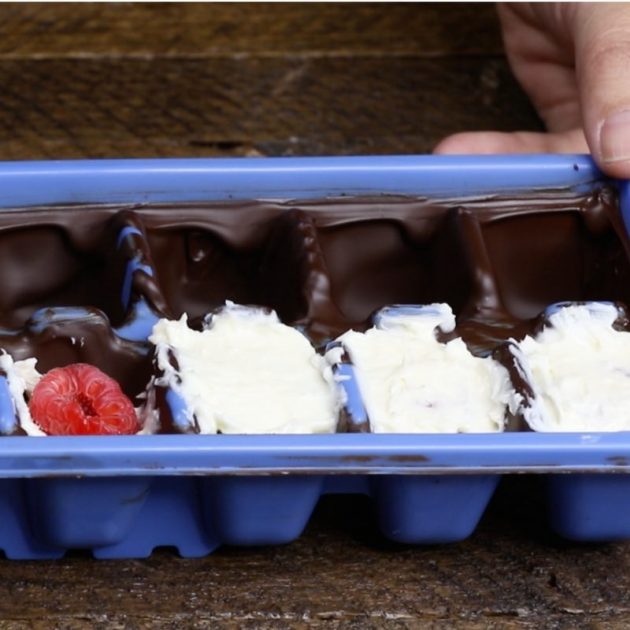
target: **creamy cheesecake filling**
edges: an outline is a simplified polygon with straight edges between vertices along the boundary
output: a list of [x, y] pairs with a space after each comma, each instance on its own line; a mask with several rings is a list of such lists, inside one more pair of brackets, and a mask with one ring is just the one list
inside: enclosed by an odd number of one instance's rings
[[7, 353], [1, 353], [0, 358], [0, 368], [5, 374], [15, 413], [21, 428], [30, 436], [42, 436], [46, 434], [33, 420], [25, 397], [34, 389], [42, 376], [35, 367], [37, 360], [33, 358], [16, 361]]
[[538, 431], [574, 432], [630, 430], [630, 333], [614, 330], [613, 325], [619, 314], [614, 304], [591, 303], [587, 305], [573, 305], [562, 308], [549, 316], [547, 325], [536, 337], [526, 336], [518, 345], [519, 358], [534, 393], [532, 405], [523, 406], [522, 413], [531, 428]]
[[[156, 384], [169, 387], [185, 401], [187, 418], [190, 423], [197, 422], [201, 433], [255, 434], [260, 433], [330, 433], [336, 430], [340, 402], [330, 367], [300, 332], [281, 323], [273, 311], [234, 305], [228, 302], [225, 308], [213, 316], [203, 332], [188, 328], [186, 316], [177, 321], [162, 319], [154, 327], [150, 340], [156, 347], [157, 366], [161, 374]], [[174, 366], [170, 355], [177, 361]]]
[[447, 333], [455, 329], [455, 317], [447, 304], [435, 304], [423, 309], [421, 314], [397, 314], [393, 308], [391, 314], [379, 317], [377, 326], [364, 333], [349, 330], [339, 338], [343, 349], [333, 348], [327, 355], [328, 360], [336, 363], [344, 350], [351, 359], [373, 433], [418, 433], [494, 432], [503, 430], [507, 405], [513, 394], [506, 369], [491, 358], [480, 358], [473, 356], [459, 337], [445, 343], [438, 342], [435, 332], [438, 327]]

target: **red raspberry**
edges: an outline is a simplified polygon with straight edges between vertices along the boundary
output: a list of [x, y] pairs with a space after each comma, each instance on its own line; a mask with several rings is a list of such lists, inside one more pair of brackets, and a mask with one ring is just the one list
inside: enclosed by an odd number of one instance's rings
[[51, 370], [41, 379], [34, 389], [29, 404], [30, 412], [34, 421], [49, 435], [93, 435], [132, 434], [138, 432], [140, 427], [133, 405], [123, 392], [117, 382], [92, 365], [79, 363]]

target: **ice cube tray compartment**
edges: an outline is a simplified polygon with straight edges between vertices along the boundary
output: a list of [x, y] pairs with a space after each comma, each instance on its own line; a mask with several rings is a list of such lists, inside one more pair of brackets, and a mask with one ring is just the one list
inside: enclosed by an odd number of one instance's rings
[[[419, 157], [241, 160], [38, 163], [1, 165], [0, 238], [11, 230], [41, 229], [41, 245], [35, 253], [5, 244], [2, 284], [7, 283], [0, 318], [7, 339], [22, 340], [36, 351], [42, 322], [56, 321], [56, 343], [83, 319], [96, 354], [107, 352], [110, 336], [123, 348], [140, 348], [154, 318], [189, 311], [196, 319], [228, 298], [275, 307], [284, 321], [300, 326], [319, 344], [353, 326], [366, 328], [373, 310], [394, 303], [449, 301], [469, 342], [480, 353], [510, 335], [529, 331], [534, 316], [550, 302], [568, 299], [629, 301], [629, 268], [623, 228], [596, 209], [566, 208], [566, 199], [545, 218], [543, 234], [531, 229], [530, 247], [499, 248], [505, 236], [520, 242], [533, 210], [508, 204], [491, 220], [483, 215], [482, 204], [469, 200], [434, 204], [416, 198], [424, 195], [442, 197], [502, 192], [511, 199], [519, 191], [553, 187], [577, 187], [586, 193], [601, 177], [588, 158], [579, 155], [461, 158]], [[429, 435], [229, 436], [167, 435], [61, 438], [10, 437], [0, 441], [0, 546], [10, 558], [55, 558], [72, 548], [89, 548], [96, 557], [145, 557], [158, 545], [176, 546], [182, 556], [204, 556], [221, 544], [266, 544], [288, 542], [300, 534], [322, 492], [365, 493], [371, 495], [383, 534], [402, 542], [429, 543], [461, 540], [473, 531], [503, 473], [524, 472], [549, 474], [550, 524], [563, 535], [580, 540], [630, 538], [630, 516], [625, 516], [630, 466], [630, 434], [544, 435], [523, 432], [498, 435]], [[23, 293], [24, 280], [41, 278], [56, 257], [66, 262], [56, 284]], [[383, 236], [380, 240], [353, 195], [372, 198], [370, 219], [379, 221]], [[81, 359], [80, 349], [51, 346], [63, 361]], [[512, 275], [529, 265], [537, 281], [517, 283]], [[35, 208], [69, 202], [110, 206]], [[11, 261], [24, 261], [23, 275], [8, 273]], [[87, 236], [77, 246], [68, 235], [80, 227]], [[569, 237], [559, 242], [552, 233], [557, 222]], [[130, 377], [142, 371], [122, 354]], [[627, 212], [627, 185], [621, 185], [622, 211]], [[221, 212], [208, 214], [208, 202], [220, 202]], [[550, 269], [551, 284], [540, 287], [546, 269]], [[237, 202], [233, 199], [279, 199], [284, 201]]]
[[[157, 318], [168, 314], [153, 278], [153, 267], [141, 231], [132, 214], [114, 209], [99, 208], [78, 217], [70, 208], [32, 210], [28, 212], [0, 213], [0, 240], [5, 239], [4, 256], [14, 256], [5, 260], [5, 274], [16, 274], [19, 281], [0, 282], [1, 292], [5, 297], [4, 308], [0, 311], [4, 326], [0, 330], [0, 347], [15, 359], [37, 358], [37, 369], [43, 372], [72, 363], [83, 362], [95, 365], [118, 381], [127, 395], [133, 400], [144, 391], [151, 373], [151, 350], [146, 338]], [[4, 434], [16, 431], [17, 418], [14, 405], [9, 400], [2, 406], [0, 422]], [[3, 393], [7, 393], [7, 381], [4, 377]]]
[[96, 209], [92, 212], [82, 214], [79, 222], [70, 208], [48, 209], [19, 212], [4, 212], [0, 218], [0, 259], [2, 266], [0, 281], [2, 288], [0, 300], [0, 327], [13, 330], [22, 327], [35, 312], [44, 308], [71, 307], [89, 307], [102, 310], [115, 328], [129, 316], [121, 300], [122, 277], [128, 252], [121, 251], [116, 245], [118, 234], [124, 227], [124, 220], [112, 219], [115, 209]]
[[[618, 219], [608, 211], [609, 205], [605, 192], [574, 205], [567, 199], [567, 208], [543, 215], [531, 213], [507, 217], [491, 218], [484, 226], [484, 237], [491, 255], [492, 263], [505, 307], [513, 316], [523, 319], [535, 318], [550, 304], [563, 301], [614, 300], [626, 302], [630, 299], [630, 268], [627, 245], [620, 236], [624, 231]], [[532, 235], [536, 238], [520, 238], [520, 235]], [[529, 269], [526, 275], [520, 273], [523, 268]]]

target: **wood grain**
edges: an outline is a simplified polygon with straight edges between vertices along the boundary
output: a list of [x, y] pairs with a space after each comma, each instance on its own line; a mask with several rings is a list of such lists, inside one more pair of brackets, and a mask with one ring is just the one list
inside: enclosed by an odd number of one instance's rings
[[398, 57], [320, 58], [229, 59], [81, 60], [0, 60], [0, 83], [3, 87], [0, 115], [0, 157], [4, 159], [100, 157], [235, 155], [277, 155], [427, 153], [442, 136], [463, 129], [503, 129], [536, 128], [538, 121], [528, 102], [515, 106], [522, 97], [503, 59]]
[[540, 129], [538, 118], [512, 77], [500, 50], [500, 38], [494, 8], [487, 5], [377, 4], [269, 4], [247, 5], [215, 4], [81, 4], [0, 4], [0, 159], [30, 159], [100, 157], [371, 154], [426, 153], [446, 134], [465, 129]]
[[432, 57], [447, 54], [501, 54], [501, 43], [493, 5], [468, 3], [457, 5], [388, 3], [384, 5], [351, 3], [283, 4], [161, 4], [88, 3], [84, 5], [37, 3], [9, 3], [0, 5], [0, 57], [19, 57], [154, 56], [220, 56], [308, 54], [315, 55], [357, 55], [380, 56], [392, 54], [409, 54]]

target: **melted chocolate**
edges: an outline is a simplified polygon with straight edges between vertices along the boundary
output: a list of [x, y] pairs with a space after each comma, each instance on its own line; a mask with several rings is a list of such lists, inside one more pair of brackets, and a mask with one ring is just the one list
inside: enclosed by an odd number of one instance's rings
[[0, 347], [18, 360], [34, 357], [38, 359], [37, 369], [44, 373], [55, 367], [81, 362], [94, 365], [118, 381], [125, 392], [132, 399], [144, 391], [151, 375], [153, 350], [150, 344], [126, 341], [115, 334], [106, 316], [100, 310], [88, 308], [75, 309], [58, 308], [39, 311], [17, 334], [6, 331], [0, 335]]

